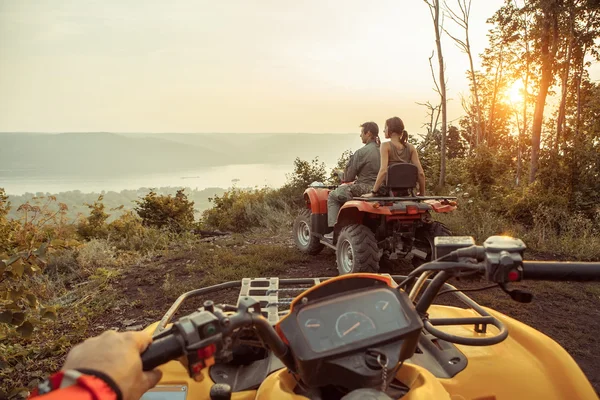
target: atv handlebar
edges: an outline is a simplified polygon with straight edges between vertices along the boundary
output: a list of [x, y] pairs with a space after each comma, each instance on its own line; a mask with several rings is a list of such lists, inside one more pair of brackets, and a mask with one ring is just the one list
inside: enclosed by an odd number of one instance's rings
[[567, 281], [600, 281], [600, 262], [558, 262], [536, 261], [523, 261], [523, 280]]
[[182, 341], [180, 335], [171, 335], [153, 341], [146, 351], [142, 355], [143, 371], [149, 371], [159, 366], [184, 355], [184, 351], [185, 345]]

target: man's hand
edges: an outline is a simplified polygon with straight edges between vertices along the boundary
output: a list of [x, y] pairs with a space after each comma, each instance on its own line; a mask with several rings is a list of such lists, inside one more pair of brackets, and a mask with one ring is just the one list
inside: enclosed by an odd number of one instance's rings
[[374, 197], [374, 194], [372, 193], [365, 193], [367, 194], [363, 194], [361, 197], [367, 198]]
[[68, 353], [63, 370], [83, 368], [92, 369], [104, 373], [113, 379], [120, 389], [124, 400], [139, 400], [144, 393], [158, 383], [163, 374], [158, 370], [144, 372], [140, 355], [152, 341], [151, 335], [144, 332], [130, 332], [118, 333], [114, 331], [107, 331], [99, 336], [91, 338], [76, 346]]

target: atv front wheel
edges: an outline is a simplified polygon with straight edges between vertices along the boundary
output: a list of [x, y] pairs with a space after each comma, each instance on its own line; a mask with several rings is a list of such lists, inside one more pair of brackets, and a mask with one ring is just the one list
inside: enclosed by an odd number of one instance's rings
[[336, 259], [339, 275], [353, 273], [365, 272], [376, 273], [379, 267], [379, 252], [374, 233], [366, 225], [350, 225], [343, 228], [338, 239], [336, 246]]
[[311, 255], [315, 255], [319, 253], [323, 250], [324, 246], [317, 237], [313, 236], [311, 230], [311, 214], [310, 210], [303, 210], [299, 216], [295, 220], [293, 226], [293, 235], [296, 246], [300, 251]]
[[427, 253], [425, 260], [413, 255], [412, 261], [413, 267], [417, 267], [424, 263], [431, 261], [435, 247], [434, 244], [434, 238], [437, 236], [452, 236], [451, 232], [443, 223], [436, 221], [418, 229], [415, 234], [415, 240], [413, 246], [422, 251]]

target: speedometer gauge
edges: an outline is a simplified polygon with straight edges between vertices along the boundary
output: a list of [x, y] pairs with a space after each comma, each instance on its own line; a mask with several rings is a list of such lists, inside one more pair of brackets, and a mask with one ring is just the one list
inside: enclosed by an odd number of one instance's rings
[[336, 332], [339, 337], [345, 341], [352, 341], [366, 338], [376, 334], [376, 327], [372, 319], [363, 313], [351, 311], [343, 314], [338, 317], [336, 323]]

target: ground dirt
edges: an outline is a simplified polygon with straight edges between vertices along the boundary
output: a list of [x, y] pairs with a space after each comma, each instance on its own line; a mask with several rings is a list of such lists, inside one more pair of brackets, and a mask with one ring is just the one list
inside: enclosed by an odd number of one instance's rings
[[[202, 251], [192, 248], [171, 252], [167, 255], [154, 257], [150, 262], [125, 268], [111, 283], [111, 304], [88, 321], [86, 336], [93, 336], [107, 329], [123, 330], [140, 328], [160, 319], [180, 294], [203, 285], [216, 283], [206, 268], [194, 268], [200, 259], [216, 250], [229, 247], [229, 250], [242, 252], [251, 258], [254, 250], [269, 247], [280, 248], [281, 254], [290, 254], [289, 258], [282, 258], [279, 265], [275, 259], [272, 274], [268, 268], [260, 270], [261, 276], [296, 277], [324, 277], [337, 275], [334, 252], [327, 248], [317, 256], [307, 256], [296, 254], [290, 235], [267, 236], [263, 235], [233, 239], [225, 237], [202, 243]], [[518, 285], [534, 293], [534, 301], [529, 304], [519, 304], [497, 289], [481, 292], [467, 293], [482, 305], [490, 307], [528, 324], [554, 339], [566, 349], [580, 366], [598, 392], [600, 392], [600, 364], [597, 356], [600, 352], [600, 295], [600, 285], [596, 283], [566, 283], [535, 282]], [[211, 297], [216, 303], [236, 303], [238, 290], [227, 290]], [[205, 299], [197, 298], [185, 304], [176, 317], [199, 307]], [[455, 282], [456, 287], [475, 288], [490, 285], [483, 282]], [[410, 269], [401, 268], [393, 273], [406, 274]], [[32, 377], [25, 376], [21, 381], [26, 385]], [[64, 351], [53, 364], [60, 363], [64, 355]]]

